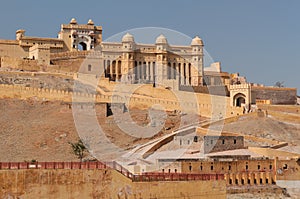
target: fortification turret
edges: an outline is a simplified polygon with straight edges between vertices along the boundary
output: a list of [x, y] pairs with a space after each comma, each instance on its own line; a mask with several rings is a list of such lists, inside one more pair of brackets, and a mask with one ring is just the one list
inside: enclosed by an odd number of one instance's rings
[[21, 29], [20, 29], [16, 31], [16, 40], [20, 40], [24, 35], [25, 37], [25, 30]]

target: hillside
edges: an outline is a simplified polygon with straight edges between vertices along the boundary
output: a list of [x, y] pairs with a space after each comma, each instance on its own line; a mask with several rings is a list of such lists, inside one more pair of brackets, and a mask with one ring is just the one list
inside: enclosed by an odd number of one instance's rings
[[[0, 154], [1, 152], [0, 161], [29, 161], [33, 160], [44, 161], [77, 161], [77, 158], [72, 153], [69, 142], [76, 142], [79, 138], [74, 123], [72, 112], [68, 105], [57, 101], [52, 102], [48, 101], [44, 102], [33, 98], [28, 100], [6, 99], [0, 99], [0, 109], [2, 113], [0, 116]], [[141, 139], [131, 136], [121, 131], [113, 121], [113, 116], [105, 118], [98, 118], [99, 123], [104, 130], [111, 142], [124, 149], [131, 148], [137, 144], [144, 143], [152, 138]], [[161, 136], [174, 130], [180, 125], [180, 115], [171, 112], [167, 112], [167, 118], [163, 129], [158, 134], [153, 137]], [[149, 111], [133, 109], [123, 114], [127, 119], [129, 114], [133, 121], [142, 126], [147, 125], [149, 121], [147, 117]], [[181, 118], [185, 124], [191, 123], [197, 121], [199, 117], [192, 115], [186, 115]]]

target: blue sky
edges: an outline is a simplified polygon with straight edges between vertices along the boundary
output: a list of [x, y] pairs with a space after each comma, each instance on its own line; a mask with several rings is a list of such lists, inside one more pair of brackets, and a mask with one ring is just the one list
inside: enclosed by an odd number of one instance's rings
[[48, 1], [38, 1], [32, 0], [22, 1], [11, 0], [1, 2], [0, 13], [0, 38], [14, 39], [16, 30], [21, 28], [26, 30], [26, 35], [48, 37], [56, 37], [62, 23], [68, 23], [73, 16], [80, 23], [86, 23], [88, 19], [92, 18], [96, 25], [103, 25], [103, 35], [105, 39], [115, 34], [129, 29], [143, 27], [160, 27], [172, 29], [183, 33], [191, 37], [198, 35], [204, 40], [205, 47], [214, 60], [222, 63], [223, 70], [231, 73], [238, 72], [242, 75], [247, 77], [248, 81], [272, 85], [277, 81], [284, 81], [285, 87], [297, 87], [300, 91], [300, 66], [299, 62], [300, 54], [300, 26], [299, 22], [300, 16], [300, 1], [294, 0], [285, 1], [281, 0], [254, 0], [250, 1], [236, 0], [220, 0], [194, 1], [190, 0], [182, 1], [170, 0], [160, 1], [156, 0], [146, 1], [139, 0], [125, 1], [82, 1], [77, 0], [69, 1], [56, 0]]

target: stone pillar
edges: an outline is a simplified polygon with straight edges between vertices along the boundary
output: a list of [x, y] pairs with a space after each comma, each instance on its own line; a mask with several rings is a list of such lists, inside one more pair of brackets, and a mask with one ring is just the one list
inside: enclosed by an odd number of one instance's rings
[[140, 69], [141, 65], [140, 67], [140, 62], [137, 62], [137, 67], [136, 65], [137, 73], [137, 79], [136, 77], [138, 83], [139, 81], [140, 83]]
[[149, 79], [152, 83], [153, 81], [153, 62], [149, 62], [149, 68], [150, 72], [149, 75], [150, 73]]
[[186, 68], [185, 71], [186, 72], [185, 76], [186, 76], [185, 80], [185, 84], [188, 85], [189, 85], [189, 74], [190, 76], [189, 71], [189, 64], [186, 64], [185, 67]]
[[113, 65], [112, 67], [112, 61], [109, 61], [110, 66], [109, 64], [110, 72], [110, 76], [112, 79], [113, 73], [113, 68], [112, 70]]
[[266, 173], [264, 172], [262, 173], [261, 174], [262, 184], [265, 185], [266, 183]]
[[145, 65], [146, 69], [146, 80], [147, 80], [151, 79], [149, 77], [149, 62], [146, 62], [146, 67]]
[[248, 179], [249, 177], [250, 181], [250, 185], [253, 186], [254, 184], [254, 174], [253, 173], [249, 173]]
[[175, 62], [174, 61], [172, 69], [173, 71], [172, 70], [173, 74], [173, 79], [177, 80], [175, 79], [177, 79], [176, 75], [177, 77], [176, 72], [177, 72], [176, 67], [177, 67]]
[[224, 176], [224, 180], [225, 178], [226, 185], [229, 185], [229, 178], [230, 178], [229, 174], [225, 173]]
[[176, 78], [178, 81], [180, 85], [180, 72], [179, 74], [180, 68], [179, 70], [179, 65], [177, 62], [176, 67], [176, 71], [175, 76], [176, 74]]
[[183, 85], [184, 85], [184, 65], [182, 62], [181, 64], [180, 68], [181, 66], [180, 75], [180, 84]]
[[115, 81], [118, 81], [118, 72], [119, 74], [118, 66], [118, 62], [117, 60], [115, 66], [115, 70], [116, 76]]

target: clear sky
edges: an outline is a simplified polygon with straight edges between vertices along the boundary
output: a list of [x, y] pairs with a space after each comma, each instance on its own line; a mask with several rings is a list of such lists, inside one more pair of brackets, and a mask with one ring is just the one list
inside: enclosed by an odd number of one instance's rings
[[102, 1], [74, 0], [70, 1], [56, 0], [46, 1], [28, 0], [24, 1], [10, 0], [2, 0], [0, 8], [0, 38], [7, 39], [14, 39], [16, 30], [21, 28], [26, 30], [26, 36], [56, 37], [62, 23], [68, 23], [73, 16], [80, 23], [86, 23], [88, 19], [92, 18], [96, 25], [103, 25], [103, 39], [107, 38], [114, 34], [134, 28], [154, 26], [173, 29], [192, 37], [199, 35], [204, 41], [205, 47], [214, 60], [222, 63], [223, 70], [231, 73], [238, 72], [250, 82], [262, 83], [266, 85], [273, 85], [277, 81], [284, 81], [285, 87], [297, 87], [300, 94], [300, 66], [299, 62], [300, 54], [300, 0], [253, 0], [249, 1], [243, 0], [205, 0], [187, 0], [183, 1], [169, 0], [150, 0], [146, 1], [138, 0]]

